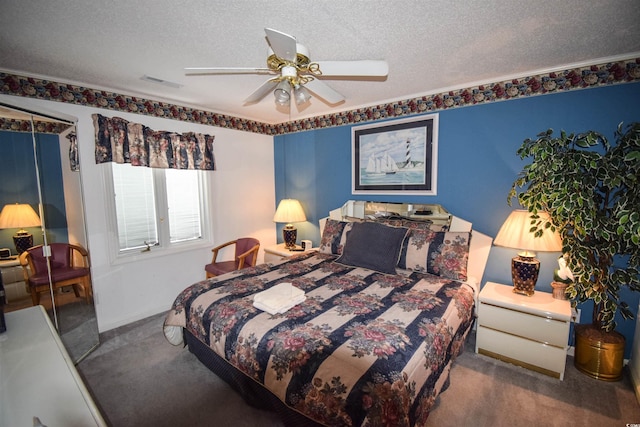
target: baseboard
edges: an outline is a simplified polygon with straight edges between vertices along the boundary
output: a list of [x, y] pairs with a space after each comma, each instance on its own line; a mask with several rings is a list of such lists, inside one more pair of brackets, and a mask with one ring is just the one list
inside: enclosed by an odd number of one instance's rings
[[629, 365], [629, 370], [631, 374], [631, 378], [635, 393], [637, 399], [639, 404], [640, 404], [640, 373], [638, 370], [639, 368], [635, 365], [639, 365], [637, 363]]
[[103, 333], [108, 332], [114, 329], [128, 325], [137, 321], [142, 320], [155, 315], [168, 311], [170, 307], [168, 309], [165, 305], [164, 307], [156, 307], [137, 314], [134, 316], [123, 318], [113, 322], [107, 322], [99, 325], [99, 333]]

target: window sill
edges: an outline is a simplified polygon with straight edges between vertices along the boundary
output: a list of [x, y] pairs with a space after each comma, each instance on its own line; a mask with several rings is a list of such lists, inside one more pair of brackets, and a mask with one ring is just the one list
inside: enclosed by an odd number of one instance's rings
[[199, 240], [196, 242], [190, 242], [171, 246], [166, 248], [155, 246], [148, 250], [142, 249], [138, 251], [133, 251], [116, 255], [111, 261], [111, 265], [119, 265], [138, 262], [161, 257], [173, 256], [178, 254], [206, 249], [208, 250], [213, 247], [213, 243], [207, 240]]

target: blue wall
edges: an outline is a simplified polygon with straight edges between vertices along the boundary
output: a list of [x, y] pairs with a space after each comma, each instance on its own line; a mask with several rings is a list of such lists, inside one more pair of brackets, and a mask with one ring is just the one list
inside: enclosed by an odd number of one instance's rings
[[[297, 239], [310, 239], [317, 245], [320, 239], [317, 221], [349, 199], [362, 200], [413, 202], [442, 205], [451, 213], [472, 222], [474, 229], [494, 237], [502, 223], [513, 208], [507, 205], [507, 196], [513, 182], [526, 163], [518, 158], [516, 151], [524, 140], [550, 128], [557, 131], [578, 132], [596, 129], [612, 140], [615, 129], [620, 122], [640, 121], [640, 83], [631, 83], [511, 100], [449, 110], [439, 112], [438, 161], [438, 187], [436, 196], [399, 196], [351, 195], [351, 126], [347, 126], [276, 136], [274, 145], [275, 163], [276, 203], [283, 198], [295, 198], [300, 200], [307, 215], [308, 222], [296, 225], [299, 231]], [[510, 249], [493, 246], [483, 280], [510, 283], [510, 260], [514, 254]], [[550, 284], [559, 253], [538, 253], [542, 268], [536, 289], [551, 292]], [[627, 338], [626, 358], [630, 356], [635, 323], [619, 319], [618, 328]], [[627, 300], [635, 312], [638, 306], [639, 293], [629, 293]], [[587, 304], [582, 309], [582, 323], [591, 318], [592, 308]]]
[[[31, 133], [1, 131], [0, 139], [0, 210], [5, 204], [18, 203], [29, 203], [39, 214], [39, 202]], [[36, 149], [41, 178], [41, 183], [48, 242], [68, 242], [68, 235], [59, 144], [59, 135], [45, 134], [36, 134]], [[0, 230], [0, 248], [11, 248], [12, 254], [16, 253], [12, 237], [17, 229]], [[43, 243], [43, 236], [40, 227], [26, 228], [33, 236], [35, 245]]]

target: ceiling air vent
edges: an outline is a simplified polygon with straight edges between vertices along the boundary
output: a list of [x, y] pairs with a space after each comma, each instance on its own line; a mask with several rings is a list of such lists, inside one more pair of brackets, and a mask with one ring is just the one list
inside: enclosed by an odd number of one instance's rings
[[154, 77], [146, 75], [145, 75], [141, 77], [141, 80], [157, 84], [164, 85], [169, 87], [178, 88], [182, 87], [183, 85], [173, 82]]

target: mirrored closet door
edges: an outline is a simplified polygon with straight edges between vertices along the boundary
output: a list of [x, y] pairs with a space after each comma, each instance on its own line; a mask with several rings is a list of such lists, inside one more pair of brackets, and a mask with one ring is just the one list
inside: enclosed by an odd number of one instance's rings
[[5, 312], [42, 304], [49, 315], [72, 359], [77, 363], [99, 344], [98, 332], [91, 281], [90, 254], [87, 241], [74, 121], [60, 118], [48, 113], [44, 114], [5, 103], [0, 103], [0, 207], [0, 267], [6, 298]]

